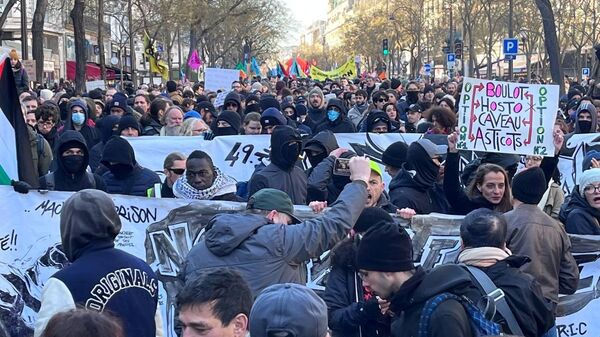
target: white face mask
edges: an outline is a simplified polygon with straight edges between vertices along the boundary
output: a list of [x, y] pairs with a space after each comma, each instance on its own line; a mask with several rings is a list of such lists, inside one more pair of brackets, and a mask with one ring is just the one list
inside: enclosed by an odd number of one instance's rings
[[72, 113], [72, 122], [77, 125], [82, 125], [85, 121], [85, 115], [84, 113], [76, 112], [74, 113]]

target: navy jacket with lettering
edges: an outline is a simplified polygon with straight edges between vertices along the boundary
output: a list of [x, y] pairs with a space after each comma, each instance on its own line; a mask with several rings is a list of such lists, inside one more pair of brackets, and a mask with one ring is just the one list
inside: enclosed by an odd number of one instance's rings
[[41, 304], [35, 324], [34, 337], [40, 336], [52, 316], [56, 313], [82, 307], [88, 310], [109, 313], [115, 316], [121, 321], [127, 337], [147, 337], [162, 336], [161, 316], [157, 306], [158, 300], [158, 279], [148, 264], [136, 257], [114, 247], [114, 241], [121, 229], [121, 220], [109, 195], [99, 190], [87, 189], [74, 194], [65, 202], [61, 212], [61, 249], [71, 264], [54, 274], [45, 284], [42, 293]]

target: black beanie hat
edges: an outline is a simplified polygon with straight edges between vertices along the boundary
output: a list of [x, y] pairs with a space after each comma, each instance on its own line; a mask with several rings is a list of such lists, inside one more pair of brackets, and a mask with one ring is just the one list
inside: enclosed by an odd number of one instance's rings
[[238, 134], [241, 126], [241, 119], [240, 115], [236, 112], [231, 111], [229, 110], [225, 110], [220, 113], [217, 118], [217, 124], [219, 120], [220, 121], [225, 121], [230, 124], [230, 125]]
[[266, 95], [261, 97], [259, 104], [263, 112], [268, 109], [268, 108], [273, 107], [280, 111], [281, 111], [281, 106], [278, 100], [274, 97], [270, 95]]
[[414, 270], [412, 243], [409, 234], [400, 226], [392, 222], [384, 222], [368, 230], [361, 240], [358, 249], [356, 261], [356, 267], [363, 270], [385, 272], [398, 272]]
[[379, 207], [369, 207], [364, 209], [355, 223], [354, 228], [355, 232], [359, 233], [363, 233], [371, 228], [376, 227], [385, 223], [394, 222], [390, 214], [383, 209]]
[[387, 147], [382, 156], [382, 160], [383, 164], [396, 168], [401, 168], [407, 157], [408, 146], [405, 142], [401, 141], [396, 141], [398, 142], [393, 143]]
[[538, 167], [534, 167], [525, 170], [515, 175], [512, 181], [512, 193], [514, 198], [526, 204], [538, 204], [541, 200], [547, 188], [546, 178], [542, 169]]
[[141, 127], [139, 123], [136, 118], [132, 115], [126, 115], [122, 117], [121, 117], [119, 121], [118, 122], [118, 134], [120, 135], [123, 130], [129, 127], [131, 127], [138, 130], [138, 134], [141, 136], [142, 130], [141, 132]]

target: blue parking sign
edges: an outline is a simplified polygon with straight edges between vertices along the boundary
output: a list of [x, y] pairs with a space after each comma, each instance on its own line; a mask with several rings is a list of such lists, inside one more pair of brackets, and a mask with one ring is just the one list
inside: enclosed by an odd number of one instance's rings
[[455, 62], [455, 58], [456, 58], [454, 53], [450, 53], [448, 54], [447, 55], [447, 62], [449, 63], [453, 63]]
[[424, 70], [426, 73], [430, 73], [431, 71], [431, 64], [427, 64], [429, 63], [425, 64], [424, 65]]
[[518, 55], [519, 43], [517, 38], [505, 38], [503, 41], [503, 53], [506, 55]]
[[582, 77], [589, 77], [590, 75], [590, 68], [582, 68]]

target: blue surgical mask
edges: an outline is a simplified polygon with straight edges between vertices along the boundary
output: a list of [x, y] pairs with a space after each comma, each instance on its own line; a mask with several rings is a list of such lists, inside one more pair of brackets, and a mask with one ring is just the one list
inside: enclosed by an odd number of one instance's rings
[[334, 121], [338, 119], [340, 115], [340, 112], [334, 110], [330, 110], [327, 112], [327, 116], [330, 121]]
[[76, 112], [74, 113], [72, 113], [72, 122], [77, 125], [82, 125], [85, 121], [85, 115], [84, 113]]

